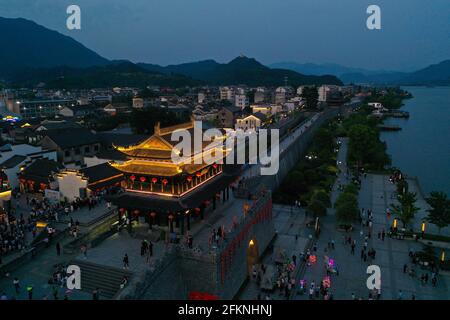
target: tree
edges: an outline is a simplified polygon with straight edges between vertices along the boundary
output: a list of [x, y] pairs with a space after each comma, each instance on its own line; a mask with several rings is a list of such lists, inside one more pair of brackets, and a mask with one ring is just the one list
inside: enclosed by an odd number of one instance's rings
[[408, 192], [408, 182], [404, 179], [403, 179], [397, 182], [397, 194], [400, 195], [404, 194], [404, 193]]
[[347, 193], [341, 193], [338, 198], [335, 204], [336, 212], [336, 218], [339, 223], [345, 225], [349, 225], [353, 223], [357, 218], [359, 214], [359, 210], [356, 197], [354, 195]]
[[322, 203], [326, 208], [330, 208], [331, 207], [331, 203], [329, 194], [324, 190], [322, 189], [317, 189], [319, 190], [315, 190], [311, 198], [311, 202], [313, 202], [317, 201]]
[[311, 201], [310, 202], [308, 206], [307, 211], [312, 213], [314, 217], [323, 216], [325, 216], [327, 211], [327, 209], [324, 203], [316, 199], [315, 199]]
[[416, 193], [410, 192], [409, 191], [399, 195], [398, 194], [397, 199], [399, 203], [398, 205], [392, 205], [391, 208], [393, 212], [400, 220], [403, 224], [404, 227], [413, 219], [415, 215], [419, 210], [419, 208], [415, 206], [417, 200]]
[[301, 97], [305, 99], [306, 103], [306, 108], [309, 109], [315, 109], [317, 108], [318, 98], [318, 91], [316, 87], [304, 87], [303, 90]]
[[426, 200], [430, 207], [427, 211], [429, 216], [426, 217], [426, 221], [430, 222], [438, 227], [440, 233], [442, 228], [444, 228], [450, 224], [450, 201], [447, 196], [444, 192], [437, 192], [435, 191], [430, 193], [430, 197], [426, 198]]

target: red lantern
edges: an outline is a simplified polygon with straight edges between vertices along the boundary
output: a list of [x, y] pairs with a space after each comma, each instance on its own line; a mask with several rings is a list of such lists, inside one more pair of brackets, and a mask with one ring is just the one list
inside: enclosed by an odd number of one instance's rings
[[162, 182], [165, 186], [168, 182], [168, 180], [167, 179], [163, 179]]
[[137, 215], [139, 214], [139, 210], [134, 210], [134, 214]]
[[200, 208], [195, 208], [195, 212], [198, 213], [200, 213], [201, 209], [200, 211]]
[[151, 179], [152, 183], [156, 183], [158, 180], [158, 179], [154, 177]]
[[196, 175], [198, 178], [201, 177], [201, 173], [199, 172], [197, 172]]
[[146, 181], [146, 177], [140, 177], [140, 180], [142, 183]]
[[187, 178], [186, 178], [188, 182], [191, 182], [193, 178], [191, 177], [193, 176], [187, 176]]
[[213, 167], [215, 170], [218, 166], [218, 164], [214, 163], [213, 166]]
[[153, 218], [157, 215], [156, 214], [155, 212], [151, 212], [150, 216]]
[[124, 208], [120, 208], [119, 210], [122, 214], [125, 210]]
[[210, 202], [206, 200], [206, 201], [203, 202], [205, 206], [208, 206]]
[[169, 220], [173, 220], [174, 218], [175, 217], [171, 214], [168, 216]]
[[131, 175], [130, 178], [130, 180], [134, 181], [136, 179], [135, 175]]

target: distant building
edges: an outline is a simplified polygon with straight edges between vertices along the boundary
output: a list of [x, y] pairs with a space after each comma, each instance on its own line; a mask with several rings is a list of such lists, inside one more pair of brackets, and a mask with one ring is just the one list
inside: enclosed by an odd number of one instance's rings
[[282, 105], [278, 104], [256, 104], [250, 106], [252, 110], [252, 113], [261, 113], [268, 117], [276, 114], [277, 113], [282, 111]]
[[141, 109], [144, 108], [144, 99], [140, 98], [133, 98], [133, 103], [132, 107], [137, 109]]
[[81, 105], [69, 106], [62, 108], [59, 112], [59, 114], [65, 117], [71, 117], [80, 118], [92, 115], [96, 115], [100, 113], [102, 110], [94, 105], [86, 104], [88, 105]]
[[235, 106], [241, 109], [243, 109], [249, 106], [249, 100], [246, 94], [236, 94], [235, 97]]
[[235, 92], [234, 88], [230, 87], [221, 87], [219, 88], [220, 96], [220, 100], [227, 100], [233, 102], [234, 102], [235, 98]]
[[241, 108], [233, 106], [228, 106], [226, 107], [222, 107], [218, 113], [217, 115], [217, 119], [220, 125], [224, 128], [234, 128], [236, 120], [241, 114], [242, 112]]
[[293, 88], [289, 87], [278, 87], [275, 92], [275, 104], [282, 104], [284, 103], [293, 96]]
[[34, 146], [26, 144], [14, 145], [8, 144], [0, 147], [0, 158], [2, 162], [0, 164], [0, 169], [8, 178], [9, 183], [12, 188], [15, 188], [19, 186], [18, 174], [23, 170], [31, 163], [37, 159], [46, 158], [50, 160], [56, 160], [57, 157], [56, 152], [47, 148], [39, 146]]
[[74, 130], [52, 131], [47, 133], [45, 137], [41, 141], [41, 145], [47, 149], [56, 150], [58, 159], [62, 164], [69, 164], [80, 165], [84, 164], [84, 157], [93, 155], [100, 151], [100, 141], [98, 137], [87, 129]]
[[235, 128], [236, 130], [240, 129], [246, 131], [250, 130], [254, 131], [258, 131], [260, 127], [262, 127], [263, 122], [265, 121], [266, 117], [264, 114], [260, 113], [256, 113], [241, 118], [237, 118]]
[[19, 115], [25, 119], [31, 118], [48, 117], [52, 117], [58, 114], [65, 107], [78, 105], [76, 100], [60, 99], [62, 100], [24, 100], [8, 101], [7, 104], [8, 109], [12, 112]]
[[332, 96], [339, 92], [339, 87], [334, 85], [323, 85], [318, 88], [318, 101], [319, 103], [322, 102], [326, 103]]

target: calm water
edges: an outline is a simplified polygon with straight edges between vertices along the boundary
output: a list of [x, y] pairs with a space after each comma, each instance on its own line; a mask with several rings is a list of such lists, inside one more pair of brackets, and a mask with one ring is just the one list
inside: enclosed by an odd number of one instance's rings
[[401, 109], [410, 112], [410, 119], [387, 119], [385, 124], [395, 124], [401, 126], [403, 130], [396, 132], [381, 132], [381, 139], [387, 142], [388, 152], [392, 158], [392, 165], [400, 168], [408, 175], [418, 177], [423, 191], [427, 194], [432, 191], [445, 191], [450, 197], [450, 87], [436, 87], [432, 88], [420, 87], [405, 87], [404, 89], [412, 93], [413, 99], [404, 100], [405, 105]]

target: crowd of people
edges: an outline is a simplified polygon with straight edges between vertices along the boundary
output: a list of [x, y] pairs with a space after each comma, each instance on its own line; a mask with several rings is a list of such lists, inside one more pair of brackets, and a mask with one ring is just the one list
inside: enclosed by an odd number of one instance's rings
[[0, 265], [3, 263], [2, 260], [3, 257], [13, 252], [19, 252], [26, 247], [26, 232], [36, 230], [29, 220], [24, 219], [23, 215], [17, 218], [10, 214], [4, 213], [0, 215]]

